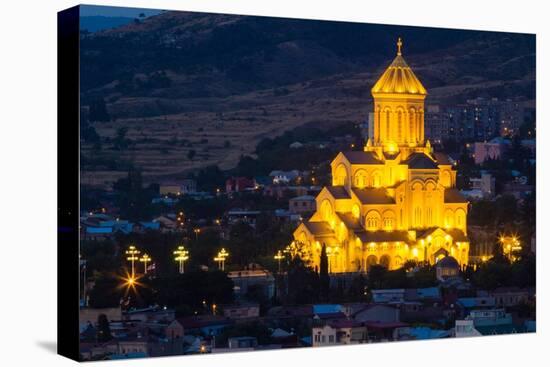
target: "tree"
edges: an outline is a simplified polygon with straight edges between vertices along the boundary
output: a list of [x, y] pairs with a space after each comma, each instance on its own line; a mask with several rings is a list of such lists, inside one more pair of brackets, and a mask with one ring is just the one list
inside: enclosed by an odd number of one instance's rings
[[328, 301], [329, 290], [330, 286], [330, 281], [328, 265], [328, 258], [326, 250], [326, 245], [323, 243], [320, 256], [319, 278], [320, 282], [320, 298], [324, 301]]
[[383, 287], [383, 284], [384, 278], [387, 272], [387, 268], [381, 265], [372, 265], [369, 270], [368, 275], [368, 283], [369, 289], [379, 289]]
[[203, 305], [222, 304], [232, 303], [233, 299], [233, 284], [232, 280], [228, 278], [226, 273], [221, 271], [191, 271], [179, 275], [155, 278], [152, 283], [153, 288], [157, 290], [155, 297], [156, 303], [170, 307], [180, 307], [185, 305], [198, 312], [209, 312]]
[[96, 276], [94, 285], [89, 294], [89, 305], [94, 308], [102, 308], [115, 307], [119, 306], [122, 295], [120, 287], [120, 281], [115, 276], [105, 273], [101, 273]]
[[99, 314], [97, 322], [98, 327], [97, 328], [97, 341], [100, 343], [104, 343], [110, 341], [112, 338], [109, 322], [106, 315], [104, 314]]
[[318, 274], [305, 264], [299, 257], [295, 257], [289, 262], [288, 279], [288, 284], [287, 303], [292, 304], [311, 304], [317, 302], [319, 294], [319, 278]]

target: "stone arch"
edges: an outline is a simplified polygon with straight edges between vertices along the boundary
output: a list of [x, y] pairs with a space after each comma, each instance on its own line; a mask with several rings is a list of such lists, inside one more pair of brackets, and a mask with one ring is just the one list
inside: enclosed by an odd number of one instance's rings
[[337, 166], [337, 167], [335, 171], [334, 184], [336, 186], [343, 186], [347, 184], [348, 178], [348, 171], [346, 166], [342, 163]]
[[387, 210], [383, 212], [382, 219], [382, 226], [384, 230], [391, 230], [395, 229], [396, 223], [396, 216], [393, 210]]
[[414, 143], [418, 141], [416, 134], [416, 111], [414, 108], [410, 108], [409, 111], [409, 141]]
[[424, 186], [426, 190], [433, 191], [436, 189], [437, 185], [436, 181], [432, 179], [427, 179], [425, 182]]
[[355, 186], [359, 188], [363, 188], [367, 186], [368, 175], [366, 170], [362, 169], [360, 169], [355, 172], [354, 177], [354, 186]]
[[402, 258], [399, 256], [395, 256], [394, 259], [394, 266], [395, 268], [399, 268], [403, 266], [404, 263]]
[[391, 257], [389, 255], [385, 254], [380, 257], [380, 265], [388, 269], [390, 268], [391, 261]]
[[411, 184], [411, 189], [414, 191], [420, 191], [424, 189], [424, 183], [422, 181], [418, 180], [414, 180]]
[[322, 201], [321, 206], [321, 216], [324, 221], [330, 222], [333, 216], [333, 210], [332, 203], [327, 199], [326, 199]]
[[455, 218], [455, 225], [457, 228], [461, 228], [461, 229], [466, 227], [466, 213], [464, 209], [460, 208], [459, 208], [455, 210], [454, 220]]
[[372, 183], [371, 181], [371, 186], [376, 187], [380, 187], [382, 184], [382, 174], [380, 170], [374, 170], [372, 173], [371, 177]]
[[386, 106], [384, 109], [383, 113], [384, 119], [384, 132], [385, 130], [384, 139], [386, 140], [390, 140], [391, 138], [390, 131], [391, 133], [391, 114], [392, 112], [391, 108]]
[[405, 112], [403, 107], [399, 106], [396, 110], [397, 116], [397, 136], [396, 140], [400, 143], [401, 143], [405, 140], [404, 137], [406, 135], [405, 130], [405, 126], [406, 124], [404, 123], [405, 117]]
[[374, 231], [379, 229], [381, 224], [381, 218], [380, 213], [376, 210], [371, 210], [366, 214], [365, 219], [365, 226], [367, 230], [369, 230]]
[[374, 139], [375, 141], [379, 141], [380, 139], [380, 135], [381, 121], [380, 123], [381, 117], [381, 109], [380, 105], [376, 105], [375, 110], [375, 118], [374, 135]]
[[366, 260], [366, 270], [369, 271], [372, 265], [376, 265], [378, 263], [378, 259], [376, 255], [369, 255]]

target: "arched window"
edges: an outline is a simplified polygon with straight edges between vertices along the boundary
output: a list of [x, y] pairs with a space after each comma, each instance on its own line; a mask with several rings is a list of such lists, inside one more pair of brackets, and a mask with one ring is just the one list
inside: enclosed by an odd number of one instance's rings
[[324, 221], [330, 222], [332, 218], [333, 210], [332, 205], [329, 200], [326, 200], [326, 199], [322, 202], [321, 207], [321, 215]]
[[383, 255], [380, 259], [380, 265], [384, 267], [389, 269], [391, 260], [389, 255]]
[[398, 127], [397, 138], [398, 142], [401, 142], [402, 140], [402, 112], [400, 109], [397, 113], [398, 119]]
[[372, 186], [376, 188], [380, 187], [381, 185], [381, 173], [378, 171], [374, 171], [372, 174]]
[[409, 130], [410, 128], [409, 134], [410, 132], [409, 138], [411, 142], [416, 142], [415, 131], [416, 120], [415, 115], [415, 110], [413, 109], [412, 108], [409, 112]]
[[359, 188], [363, 188], [367, 186], [367, 173], [366, 171], [361, 169], [355, 173], [354, 180], [354, 185]]
[[465, 221], [466, 215], [464, 210], [462, 209], [457, 209], [455, 212], [455, 223], [456, 227], [461, 229], [465, 227]]
[[367, 230], [369, 230], [373, 231], [379, 229], [380, 225], [380, 215], [377, 211], [373, 210], [368, 213], [367, 214], [365, 222]]
[[343, 186], [347, 184], [347, 179], [348, 175], [347, 170], [344, 164], [339, 164], [335, 172], [334, 183], [335, 186]]
[[386, 140], [387, 140], [391, 139], [390, 134], [390, 109], [386, 110]]
[[386, 230], [393, 230], [395, 226], [395, 216], [393, 211], [387, 210], [389, 211], [385, 211], [383, 215], [383, 229]]

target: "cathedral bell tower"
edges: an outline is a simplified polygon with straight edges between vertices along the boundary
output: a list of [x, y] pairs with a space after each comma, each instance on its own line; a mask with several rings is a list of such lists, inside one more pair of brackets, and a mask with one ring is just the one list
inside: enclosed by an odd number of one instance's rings
[[374, 122], [372, 142], [368, 143], [364, 150], [380, 150], [394, 152], [401, 150], [417, 150], [413, 148], [425, 147], [424, 134], [424, 101], [427, 95], [427, 91], [402, 57], [402, 41], [400, 37], [397, 42], [397, 54], [395, 58], [375, 84], [371, 90], [374, 101]]

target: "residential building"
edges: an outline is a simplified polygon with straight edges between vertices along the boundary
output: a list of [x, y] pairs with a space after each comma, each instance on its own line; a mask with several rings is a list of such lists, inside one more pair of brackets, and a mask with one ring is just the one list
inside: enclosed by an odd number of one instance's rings
[[228, 272], [228, 277], [234, 282], [234, 292], [237, 299], [241, 298], [247, 294], [250, 287], [259, 287], [266, 298], [270, 299], [274, 296], [275, 288], [275, 279], [271, 273], [257, 264], [250, 264], [250, 265], [241, 270]]
[[244, 319], [258, 317], [260, 316], [260, 308], [259, 304], [255, 303], [245, 303], [243, 304], [225, 305], [222, 307], [224, 316], [231, 319]]
[[367, 329], [364, 323], [352, 320], [341, 319], [327, 322], [313, 327], [312, 330], [312, 346], [315, 347], [336, 345], [355, 344], [367, 342]]
[[474, 160], [476, 164], [481, 164], [487, 160], [491, 159], [496, 160], [501, 159], [504, 153], [509, 149], [511, 145], [511, 140], [500, 137], [496, 137], [488, 141], [480, 142], [474, 142]]
[[227, 193], [237, 192], [241, 192], [247, 190], [255, 189], [256, 185], [254, 180], [246, 177], [229, 177], [226, 181], [225, 189]]
[[299, 214], [313, 212], [316, 210], [316, 201], [314, 196], [308, 195], [301, 196], [295, 197], [289, 200], [289, 211], [294, 214]]

